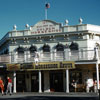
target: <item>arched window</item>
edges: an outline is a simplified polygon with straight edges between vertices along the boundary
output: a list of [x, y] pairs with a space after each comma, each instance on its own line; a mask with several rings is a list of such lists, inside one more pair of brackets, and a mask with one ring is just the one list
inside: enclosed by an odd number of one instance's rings
[[16, 50], [18, 53], [18, 61], [23, 61], [24, 59], [24, 53], [25, 49], [24, 48], [19, 46]]
[[50, 52], [50, 46], [46, 44], [44, 44], [43, 48], [42, 46], [43, 52]]
[[32, 46], [29, 48], [30, 52], [31, 53], [35, 53], [33, 52], [37, 51], [37, 47], [36, 46]]
[[4, 54], [8, 54], [9, 52], [9, 50], [7, 48], [4, 52]]
[[59, 51], [64, 51], [64, 45], [59, 43], [56, 45], [56, 50]]
[[24, 54], [24, 48], [19, 46], [16, 50], [18, 53], [19, 54]]
[[69, 45], [70, 50], [78, 50], [79, 48], [78, 44], [73, 42], [72, 42], [70, 46]]

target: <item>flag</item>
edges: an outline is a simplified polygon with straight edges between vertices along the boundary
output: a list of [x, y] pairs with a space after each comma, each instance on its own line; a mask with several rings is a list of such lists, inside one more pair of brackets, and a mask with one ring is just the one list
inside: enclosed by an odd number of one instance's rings
[[50, 4], [48, 3], [46, 3], [45, 6], [46, 9], [50, 8]]

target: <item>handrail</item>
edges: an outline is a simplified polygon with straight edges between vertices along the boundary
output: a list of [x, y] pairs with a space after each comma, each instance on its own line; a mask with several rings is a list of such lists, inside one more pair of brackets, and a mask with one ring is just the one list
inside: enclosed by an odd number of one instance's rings
[[[63, 52], [61, 51], [61, 52], [43, 52], [41, 53], [40, 52], [38, 54], [39, 55], [39, 58], [38, 58], [39, 62], [46, 62], [47, 61], [48, 62], [49, 61], [50, 62], [50, 61], [82, 61], [82, 60], [95, 60], [96, 59], [95, 51], [94, 50], [81, 50], [81, 51], [76, 50], [76, 51], [69, 51], [69, 50], [63, 51]], [[20, 54], [19, 56], [18, 54], [15, 53], [5, 54], [5, 55], [0, 55], [0, 62], [4, 62], [4, 63], [28, 63], [28, 62], [34, 62], [34, 59], [35, 59], [34, 53], [32, 54], [32, 53], [31, 54], [28, 52], [25, 51], [26, 53], [25, 54]], [[100, 57], [100, 53], [99, 53], [99, 57]], [[100, 52], [99, 50], [98, 52]]]

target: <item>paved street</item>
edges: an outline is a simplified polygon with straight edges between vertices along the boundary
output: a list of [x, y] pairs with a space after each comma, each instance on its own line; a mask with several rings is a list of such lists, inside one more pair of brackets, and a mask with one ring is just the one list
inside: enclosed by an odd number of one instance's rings
[[99, 100], [99, 95], [98, 94], [88, 93], [90, 94], [82, 93], [72, 93], [68, 94], [64, 93], [39, 93], [41, 94], [37, 93], [16, 93], [18, 94], [14, 94], [10, 96], [9, 94], [2, 96], [0, 93], [0, 100]]

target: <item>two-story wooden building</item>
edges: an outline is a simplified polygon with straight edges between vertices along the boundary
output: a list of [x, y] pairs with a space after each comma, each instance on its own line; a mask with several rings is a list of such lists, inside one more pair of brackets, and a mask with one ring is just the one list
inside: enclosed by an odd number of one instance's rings
[[[0, 71], [1, 71], [0, 75], [4, 80], [6, 76], [10, 76], [13, 80], [14, 92], [18, 91], [22, 91], [43, 92], [52, 92], [50, 91], [59, 92], [65, 92], [69, 93], [74, 91], [72, 86], [71, 85], [74, 79], [77, 83], [77, 90], [75, 91], [86, 91], [86, 83], [87, 79], [93, 79], [94, 81], [97, 80], [97, 87], [99, 90], [99, 59], [100, 51], [99, 53], [100, 47], [100, 26], [88, 24], [82, 24], [82, 19], [79, 20], [80, 23], [76, 25], [68, 25], [67, 19], [65, 25], [63, 25], [50, 20], [44, 20], [40, 21], [33, 26], [28, 27], [30, 26], [26, 23], [26, 29], [22, 30], [17, 30], [16, 25], [14, 25], [13, 30], [8, 32], [1, 40], [0, 43], [0, 65], [1, 63]], [[38, 60], [37, 65], [34, 60], [36, 51], [38, 54]]]

